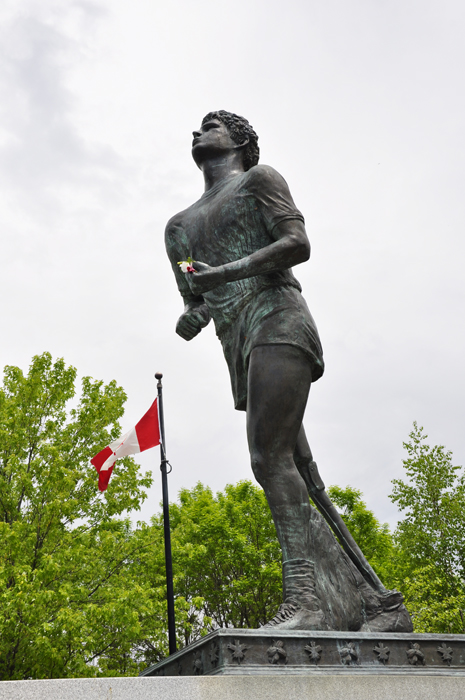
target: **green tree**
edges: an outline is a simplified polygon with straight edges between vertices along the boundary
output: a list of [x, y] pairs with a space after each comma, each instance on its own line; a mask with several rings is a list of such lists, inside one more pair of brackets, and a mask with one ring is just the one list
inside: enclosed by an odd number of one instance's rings
[[[107, 492], [100, 495], [90, 457], [122, 433], [118, 420], [122, 417], [126, 396], [119, 386], [83, 378], [80, 399], [75, 399], [76, 370], [46, 354], [34, 357], [27, 377], [16, 367], [6, 366], [0, 396], [0, 679], [119, 675], [130, 675], [167, 655], [166, 589], [162, 516], [132, 528], [124, 514], [139, 508], [152, 479], [129, 457], [118, 464]], [[170, 505], [178, 646], [184, 646], [216, 627], [258, 627], [272, 616], [281, 602], [281, 552], [264, 492], [246, 480], [215, 494], [200, 483], [192, 489], [181, 489], [178, 502]], [[328, 491], [359, 545], [386, 585], [403, 591], [417, 631], [464, 632], [465, 483], [462, 469], [452, 465], [451, 456], [442, 446], [430, 448], [416, 423], [406, 446], [408, 457], [404, 463], [409, 481], [395, 480], [392, 499], [406, 514], [393, 536], [367, 507], [359, 490], [333, 486]]]
[[[118, 463], [107, 491], [100, 495], [90, 457], [122, 433], [118, 421], [123, 413], [126, 396], [119, 386], [83, 378], [81, 397], [76, 401], [76, 370], [46, 353], [34, 357], [27, 376], [18, 367], [6, 366], [0, 396], [0, 679], [40, 678], [135, 674], [148, 662], [157, 661], [167, 655], [166, 592], [162, 517], [155, 516], [151, 525], [140, 523], [134, 530], [123, 514], [139, 508], [152, 476], [140, 474], [138, 465], [129, 457]], [[281, 555], [270, 513], [262, 490], [248, 482], [229, 487], [215, 496], [203, 485], [180, 492], [180, 502], [171, 505], [178, 645], [184, 645], [218, 626], [257, 626], [273, 615], [281, 597]]]
[[349, 486], [345, 488], [337, 486], [332, 486], [327, 489], [330, 498], [340, 511], [343, 519], [349, 530], [371, 565], [383, 582], [388, 587], [393, 586], [397, 575], [396, 561], [398, 553], [394, 544], [392, 535], [387, 523], [381, 524], [372, 511], [368, 509], [363, 500], [363, 496], [361, 491]]
[[[177, 621], [178, 644], [182, 646], [218, 627], [256, 628], [271, 618], [282, 601], [281, 564], [281, 553], [270, 511], [263, 490], [248, 481], [242, 481], [235, 485], [227, 485], [225, 490], [214, 495], [210, 489], [199, 483], [192, 489], [181, 489], [178, 502], [170, 505], [171, 532], [176, 603], [181, 615]], [[157, 592], [163, 591], [165, 574], [162, 544], [162, 520], [158, 515], [144, 534], [158, 544], [150, 549], [146, 548], [141, 563], [141, 578], [151, 579]], [[152, 663], [160, 659], [166, 652], [166, 639], [158, 637], [142, 641], [140, 649], [145, 651], [145, 658]]]
[[408, 442], [403, 444], [409, 456], [403, 462], [409, 481], [393, 480], [394, 487], [391, 498], [405, 514], [395, 533], [395, 539], [401, 554], [398, 564], [399, 576], [406, 599], [406, 603], [413, 616], [415, 630], [422, 632], [464, 632], [465, 590], [465, 478], [463, 469], [452, 464], [452, 453], [441, 446], [428, 446], [423, 429], [415, 423]]
[[213, 495], [209, 489], [199, 484], [192, 490], [183, 489], [180, 493], [180, 504], [172, 507], [173, 538], [175, 555], [179, 571], [178, 590], [186, 599], [188, 595], [203, 596], [204, 602], [203, 612], [219, 627], [257, 627], [267, 621], [274, 613], [281, 601], [281, 552], [271, 514], [263, 490], [248, 481], [242, 481], [235, 485], [228, 485], [223, 492]]
[[49, 353], [34, 357], [27, 377], [18, 367], [6, 366], [0, 397], [0, 679], [44, 678], [129, 673], [138, 669], [133, 652], [134, 641], [147, 632], [143, 621], [156, 617], [159, 610], [146, 582], [138, 580], [131, 565], [143, 544], [132, 533], [129, 523], [116, 517], [127, 511], [139, 508], [151, 479], [150, 474], [141, 475], [137, 463], [126, 457], [115, 471], [110, 486], [103, 496], [98, 492], [96, 474], [88, 459], [122, 432], [118, 423], [126, 397], [123, 390], [111, 381], [107, 386], [86, 376], [82, 381], [82, 394], [75, 406], [67, 411], [68, 402], [74, 397], [76, 370], [58, 359], [54, 364]]

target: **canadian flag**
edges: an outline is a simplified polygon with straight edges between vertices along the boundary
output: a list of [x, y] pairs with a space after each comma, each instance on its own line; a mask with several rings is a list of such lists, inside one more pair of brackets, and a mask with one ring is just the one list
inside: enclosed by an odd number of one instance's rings
[[136, 426], [124, 435], [107, 446], [91, 459], [91, 462], [95, 467], [99, 476], [98, 488], [102, 492], [106, 490], [113, 470], [114, 464], [117, 459], [144, 451], [160, 444], [160, 433], [157, 400], [156, 398], [151, 407], [136, 425]]

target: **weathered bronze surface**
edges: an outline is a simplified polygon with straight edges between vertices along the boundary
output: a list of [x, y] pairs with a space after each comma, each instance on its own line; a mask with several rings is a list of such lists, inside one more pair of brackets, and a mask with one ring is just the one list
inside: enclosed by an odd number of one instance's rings
[[[192, 340], [212, 318], [229, 368], [235, 407], [247, 412], [247, 433], [253, 473], [265, 492], [272, 513], [283, 554], [284, 603], [268, 625], [278, 630], [361, 630], [408, 632], [413, 628], [400, 593], [386, 590], [364, 557], [326, 493], [303, 428], [302, 421], [311, 385], [321, 377], [325, 368], [318, 331], [291, 268], [309, 259], [310, 249], [302, 215], [296, 207], [285, 180], [270, 166], [259, 165], [258, 137], [246, 119], [223, 111], [207, 114], [199, 130], [193, 132], [192, 155], [204, 176], [205, 192], [199, 200], [167, 222], [166, 247], [185, 307], [175, 329], [184, 340]], [[192, 261], [190, 271], [183, 272], [179, 262]], [[344, 550], [338, 545], [327, 523], [337, 536]], [[278, 647], [273, 658], [283, 657]], [[310, 505], [309, 494], [320, 513]]]
[[465, 677], [465, 635], [313, 631], [271, 630], [263, 628], [258, 630], [228, 629], [219, 629], [146, 670], [140, 675], [147, 676], [240, 675], [291, 674], [311, 676], [343, 674], [372, 675], [404, 675], [414, 678], [420, 675]]

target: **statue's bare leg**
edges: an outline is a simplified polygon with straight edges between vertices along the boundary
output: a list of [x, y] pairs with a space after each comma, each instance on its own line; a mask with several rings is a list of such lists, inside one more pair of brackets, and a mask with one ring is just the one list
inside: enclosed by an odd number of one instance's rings
[[309, 362], [300, 350], [290, 345], [268, 345], [254, 348], [250, 357], [248, 376], [247, 432], [254, 475], [264, 490], [273, 515], [284, 559], [310, 558], [308, 532], [310, 509], [306, 486], [295, 465], [293, 455], [306, 404], [311, 382], [311, 370]]
[[294, 462], [294, 452], [311, 384], [311, 366], [303, 351], [291, 345], [269, 345], [255, 347], [250, 356], [248, 376], [247, 432], [253, 473], [265, 492], [272, 514], [283, 553], [284, 604], [271, 624], [294, 629], [323, 629], [325, 625], [319, 602], [315, 594], [313, 565], [309, 531], [310, 507], [306, 486]]

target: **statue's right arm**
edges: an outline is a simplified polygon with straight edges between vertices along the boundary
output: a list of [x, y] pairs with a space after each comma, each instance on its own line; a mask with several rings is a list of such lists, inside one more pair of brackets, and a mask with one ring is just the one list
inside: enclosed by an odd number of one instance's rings
[[196, 336], [210, 321], [210, 316], [208, 308], [202, 298], [198, 302], [193, 299], [189, 301], [185, 301], [185, 308], [183, 313], [179, 318], [176, 325], [176, 333], [186, 340], [190, 340]]
[[171, 264], [179, 291], [184, 301], [184, 310], [177, 322], [176, 327], [176, 333], [185, 340], [191, 340], [210, 322], [210, 314], [207, 306], [202, 296], [193, 294], [186, 280], [186, 274], [181, 271], [178, 262], [187, 258], [188, 256], [185, 252], [181, 232], [177, 224], [177, 217], [173, 217], [168, 223], [165, 233], [165, 240], [166, 248]]

